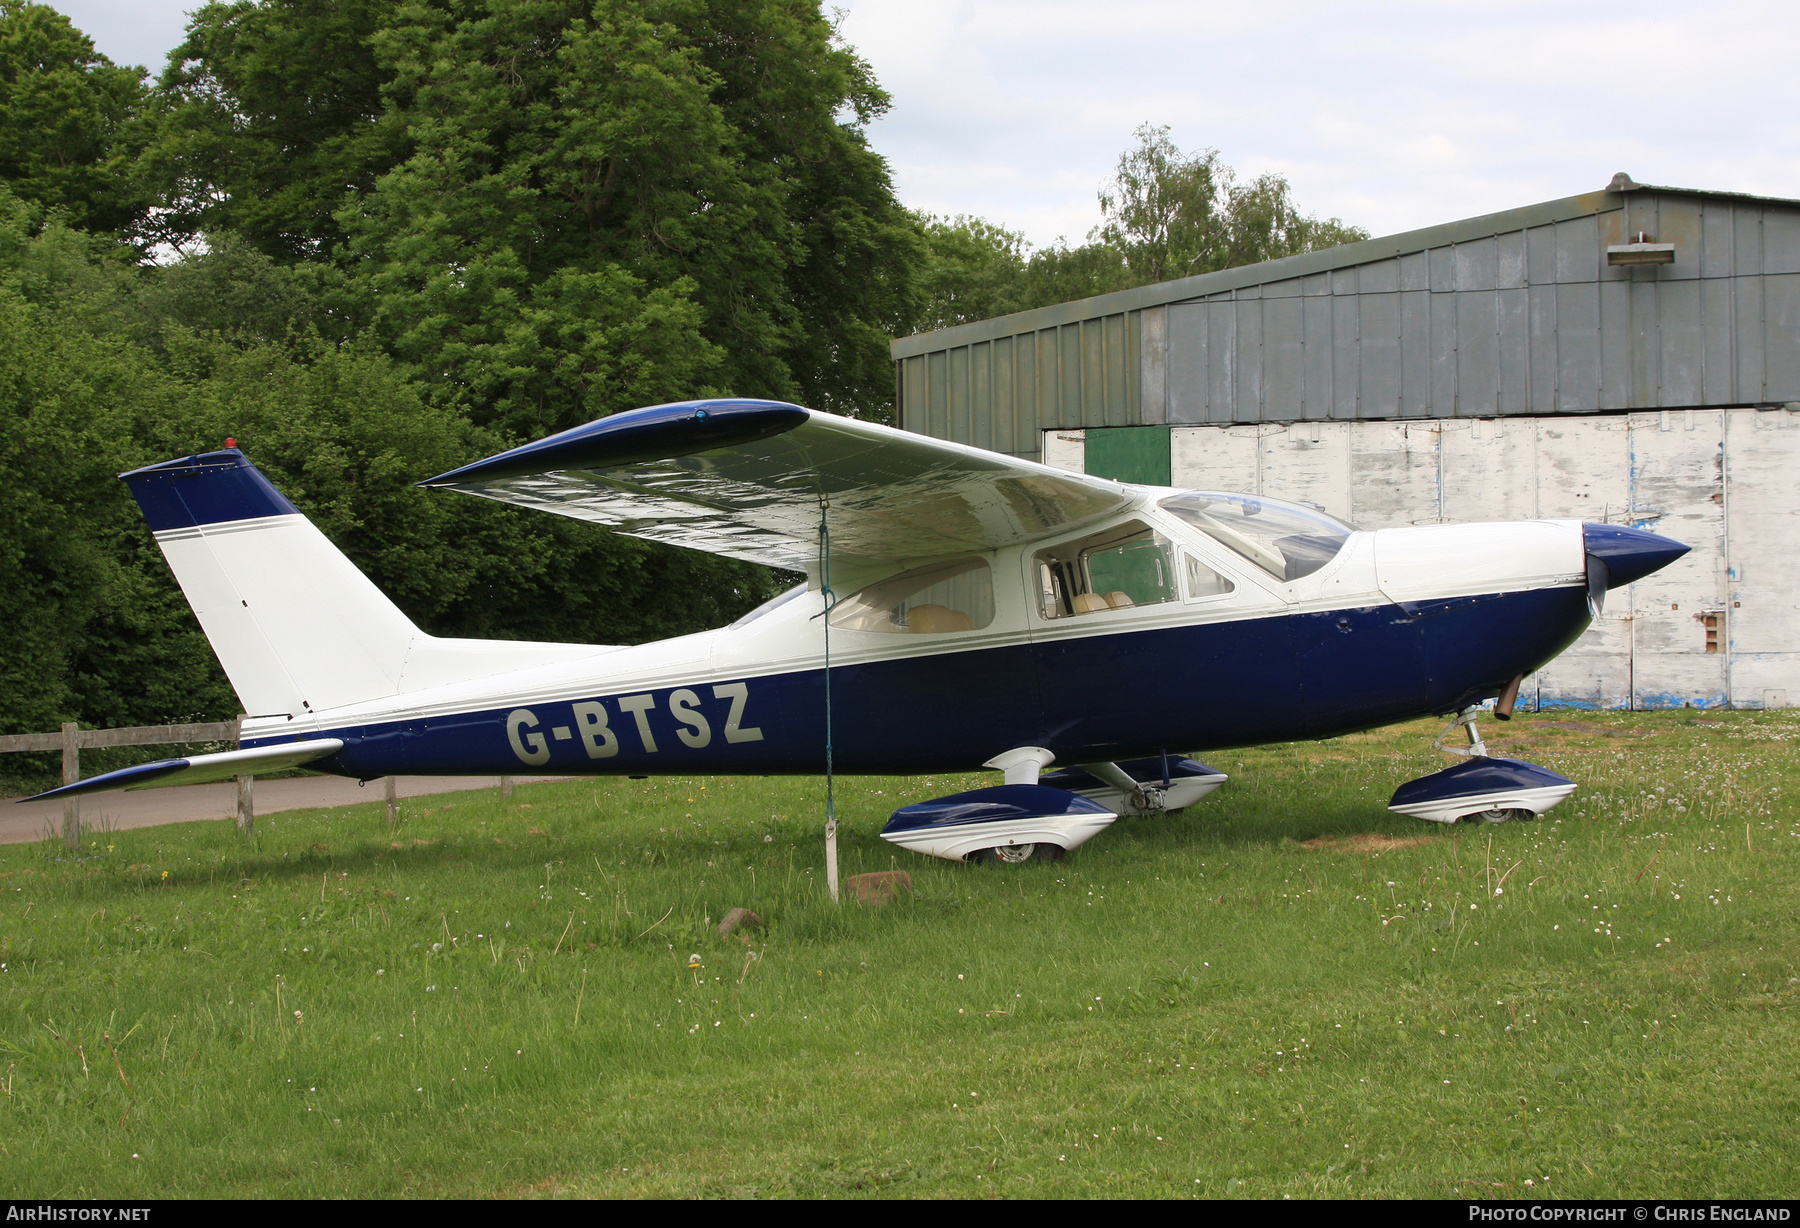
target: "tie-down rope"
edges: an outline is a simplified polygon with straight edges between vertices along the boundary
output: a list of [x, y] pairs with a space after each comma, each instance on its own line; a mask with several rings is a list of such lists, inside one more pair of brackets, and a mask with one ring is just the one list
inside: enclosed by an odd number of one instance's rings
[[827, 881], [833, 903], [839, 902], [838, 862], [836, 849], [837, 821], [835, 809], [833, 720], [830, 641], [831, 614], [837, 601], [830, 579], [830, 539], [826, 515], [829, 506], [828, 499], [822, 498], [819, 531], [819, 572], [824, 608], [822, 613], [824, 633], [825, 758], [827, 795], [826, 808]]

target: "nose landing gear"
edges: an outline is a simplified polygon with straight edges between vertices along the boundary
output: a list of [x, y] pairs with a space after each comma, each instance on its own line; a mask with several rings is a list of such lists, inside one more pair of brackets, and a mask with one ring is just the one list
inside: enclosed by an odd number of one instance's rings
[[[1433, 750], [1468, 757], [1487, 757], [1487, 750], [1477, 727], [1477, 720], [1483, 710], [1478, 706], [1471, 706], [1457, 715], [1438, 736], [1432, 746]], [[1445, 741], [1459, 728], [1464, 729], [1469, 743], [1469, 749], [1446, 746]]]
[[[1434, 749], [1466, 757], [1461, 763], [1401, 785], [1390, 800], [1389, 810], [1434, 822], [1478, 821], [1498, 823], [1516, 819], [1533, 819], [1557, 805], [1576, 790], [1575, 783], [1543, 767], [1520, 760], [1490, 756], [1475, 724], [1483, 709], [1472, 706], [1458, 714], [1432, 744]], [[1465, 731], [1470, 745], [1465, 749], [1444, 744], [1459, 727]]]

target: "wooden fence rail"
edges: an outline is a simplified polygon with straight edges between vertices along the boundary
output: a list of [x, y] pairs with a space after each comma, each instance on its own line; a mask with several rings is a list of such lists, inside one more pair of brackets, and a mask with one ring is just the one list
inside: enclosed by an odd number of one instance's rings
[[80, 730], [68, 725], [60, 732], [11, 735], [0, 735], [0, 752], [29, 752], [58, 751], [66, 748], [72, 729], [77, 750], [118, 746], [239, 741], [239, 721], [234, 721], [162, 726]]
[[[0, 735], [0, 753], [61, 751], [64, 784], [80, 781], [79, 750], [130, 745], [158, 745], [240, 741], [240, 718], [234, 721], [161, 726], [82, 730], [74, 723], [65, 723], [59, 732], [9, 735]], [[238, 776], [238, 826], [245, 835], [252, 833], [254, 821], [253, 776]], [[64, 800], [63, 838], [71, 848], [80, 845], [79, 798]], [[388, 776], [385, 791], [387, 824], [391, 827], [398, 822], [399, 808], [395, 777]], [[503, 797], [512, 798], [513, 777], [501, 776]]]
[[[240, 741], [240, 720], [163, 726], [82, 730], [74, 722], [64, 723], [59, 732], [10, 735], [0, 735], [0, 753], [61, 751], [64, 785], [80, 781], [79, 750], [130, 745], [153, 745]], [[63, 837], [69, 848], [80, 845], [80, 799], [68, 798], [63, 803]], [[238, 792], [238, 826], [247, 834], [253, 829], [254, 811], [251, 777], [240, 777]]]

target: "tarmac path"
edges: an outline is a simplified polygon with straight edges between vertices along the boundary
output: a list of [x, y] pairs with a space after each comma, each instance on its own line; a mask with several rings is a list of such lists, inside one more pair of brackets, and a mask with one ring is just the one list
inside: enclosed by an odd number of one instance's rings
[[[126, 830], [163, 824], [212, 819], [236, 819], [236, 782], [228, 782], [98, 794], [82, 797], [80, 817], [84, 833], [90, 830]], [[382, 801], [385, 789], [376, 781], [363, 788], [354, 780], [329, 775], [255, 781], [254, 804], [257, 817], [289, 810], [332, 807]], [[20, 843], [60, 837], [63, 803], [59, 800], [28, 802], [0, 799], [0, 843]], [[499, 788], [500, 777], [396, 777], [398, 797], [409, 798], [459, 791]], [[564, 778], [560, 777], [514, 777], [516, 785]]]

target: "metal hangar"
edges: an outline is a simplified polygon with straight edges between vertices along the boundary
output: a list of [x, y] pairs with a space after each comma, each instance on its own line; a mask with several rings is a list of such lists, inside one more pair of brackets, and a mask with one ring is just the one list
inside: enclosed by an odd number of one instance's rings
[[1519, 702], [1535, 707], [1785, 707], [1800, 702], [1800, 571], [1788, 563], [1800, 535], [1800, 201], [1637, 184], [1621, 172], [1603, 190], [1387, 237], [939, 330], [893, 342], [902, 428], [1122, 480], [1259, 493], [1312, 502], [1360, 527], [1497, 519], [1574, 518], [1649, 528], [1695, 547], [1690, 555], [1609, 600], [1603, 619], [1524, 687]]

